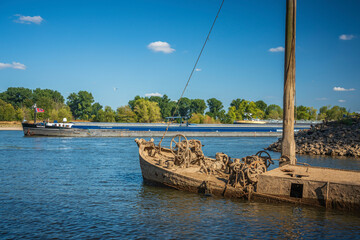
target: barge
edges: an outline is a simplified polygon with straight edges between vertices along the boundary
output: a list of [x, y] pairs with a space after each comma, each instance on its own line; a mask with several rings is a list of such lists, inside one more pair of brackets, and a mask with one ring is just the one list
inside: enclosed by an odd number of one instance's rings
[[[22, 123], [23, 131], [25, 136], [42, 136], [65, 137], [161, 137], [166, 129], [168, 124], [162, 123], [109, 123], [89, 122], [51, 123], [41, 122], [36, 124]], [[258, 137], [281, 136], [282, 132], [282, 124], [263, 124], [259, 125], [245, 124], [238, 125], [230, 124], [191, 124], [187, 125], [179, 124], [171, 124], [168, 129], [168, 135], [173, 136], [180, 133], [186, 133], [187, 136], [192, 137]], [[294, 131], [297, 131], [310, 128], [310, 124], [297, 124]]]

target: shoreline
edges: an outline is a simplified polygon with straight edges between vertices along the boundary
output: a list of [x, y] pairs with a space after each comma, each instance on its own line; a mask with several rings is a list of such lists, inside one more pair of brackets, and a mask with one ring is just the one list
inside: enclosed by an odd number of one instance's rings
[[23, 130], [22, 127], [0, 127], [0, 131], [22, 131]]
[[8, 130], [11, 131], [15, 131], [20, 130], [18, 131], [22, 130], [22, 127], [21, 122], [17, 121], [0, 121], [0, 131]]

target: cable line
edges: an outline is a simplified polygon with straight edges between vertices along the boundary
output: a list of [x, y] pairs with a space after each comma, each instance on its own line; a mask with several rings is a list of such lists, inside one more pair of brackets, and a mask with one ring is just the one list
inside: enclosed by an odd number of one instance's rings
[[[187, 88], [191, 78], [195, 70], [201, 56], [206, 45], [210, 35], [212, 31], [218, 17], [222, 8], [223, 4], [225, 0], [222, 0], [221, 4], [215, 18], [209, 31], [205, 41], [200, 52], [192, 70], [186, 84], [178, 101], [175, 109], [172, 116], [173, 119], [175, 115], [177, 110], [178, 110], [179, 104]], [[167, 127], [159, 143], [159, 149], [161, 152], [161, 143], [165, 136], [168, 130], [170, 124], [170, 120], [167, 125]]]

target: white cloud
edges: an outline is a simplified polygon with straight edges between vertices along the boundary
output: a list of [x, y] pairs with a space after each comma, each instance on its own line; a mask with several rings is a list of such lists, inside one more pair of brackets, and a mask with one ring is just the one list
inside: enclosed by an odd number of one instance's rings
[[285, 50], [284, 47], [280, 46], [275, 48], [271, 48], [267, 51], [272, 52], [283, 52]]
[[325, 97], [321, 97], [323, 98], [317, 98], [314, 100], [321, 101], [325, 101], [329, 99]]
[[342, 103], [346, 102], [346, 100], [338, 100], [338, 102]]
[[155, 52], [162, 52], [167, 54], [171, 53], [175, 51], [175, 49], [171, 48], [170, 44], [166, 42], [158, 41], [150, 43], [147, 47], [149, 47], [147, 48]]
[[25, 65], [18, 62], [12, 62], [11, 64], [9, 63], [0, 63], [0, 69], [10, 68], [24, 70], [26, 69], [26, 66]]
[[333, 90], [336, 91], [355, 91], [355, 89], [354, 88], [346, 89], [342, 87], [334, 87]]
[[342, 40], [353, 40], [351, 39], [355, 38], [355, 36], [350, 34], [350, 35], [343, 34], [339, 36], [339, 39]]
[[163, 95], [157, 92], [155, 93], [146, 93], [145, 95], [146, 97], [157, 96], [162, 97]]
[[202, 71], [202, 69], [198, 68], [196, 68], [195, 71], [198, 72]]
[[25, 16], [18, 14], [14, 15], [18, 17], [19, 18], [14, 21], [18, 23], [31, 24], [31, 23], [40, 24], [44, 19], [40, 16]]

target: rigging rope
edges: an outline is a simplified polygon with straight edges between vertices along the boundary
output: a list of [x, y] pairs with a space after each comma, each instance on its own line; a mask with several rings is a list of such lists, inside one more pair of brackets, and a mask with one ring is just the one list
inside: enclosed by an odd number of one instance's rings
[[[207, 36], [205, 41], [200, 52], [192, 70], [186, 84], [178, 101], [172, 116], [173, 119], [179, 107], [179, 105], [188, 85], [193, 74], [195, 70], [200, 58], [208, 40], [214, 26], [218, 17], [222, 7], [225, 0], [222, 0], [222, 1], [216, 16], [210, 29]], [[159, 149], [161, 152], [161, 143], [165, 136], [169, 128], [170, 122], [170, 120], [167, 125], [167, 127], [159, 143]]]

